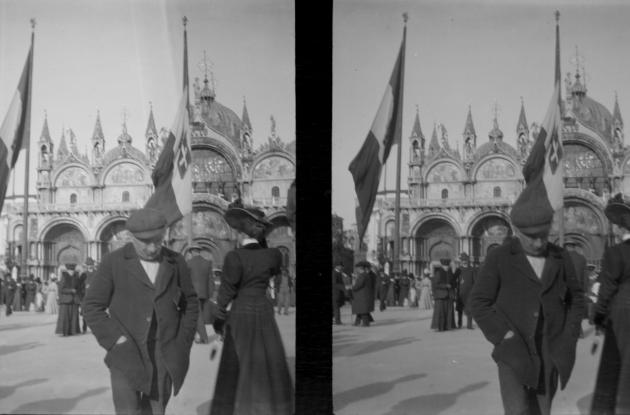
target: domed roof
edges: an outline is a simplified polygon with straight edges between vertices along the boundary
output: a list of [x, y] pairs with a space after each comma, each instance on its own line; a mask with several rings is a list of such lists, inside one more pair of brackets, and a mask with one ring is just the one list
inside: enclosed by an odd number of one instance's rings
[[580, 122], [599, 133], [609, 141], [611, 137], [612, 115], [608, 109], [603, 105], [587, 96], [584, 96], [579, 99], [574, 99], [574, 113]]
[[123, 158], [129, 158], [134, 159], [144, 164], [149, 164], [148, 160], [146, 156], [143, 152], [136, 148], [130, 145], [119, 145], [105, 153], [103, 160], [103, 165], [107, 165], [116, 160]]
[[475, 162], [482, 159], [489, 154], [497, 153], [501, 153], [507, 155], [517, 161], [520, 157], [518, 151], [509, 144], [501, 140], [497, 140], [495, 141], [489, 141], [478, 147], [474, 155], [474, 160]]
[[236, 147], [240, 149], [240, 134], [242, 127], [242, 122], [235, 112], [219, 103], [217, 100], [208, 100], [209, 111], [203, 113], [203, 119], [207, 126], [223, 135], [231, 140]]

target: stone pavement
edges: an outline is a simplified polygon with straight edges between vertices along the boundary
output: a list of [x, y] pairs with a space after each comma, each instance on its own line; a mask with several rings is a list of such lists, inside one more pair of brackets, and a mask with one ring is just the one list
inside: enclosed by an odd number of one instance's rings
[[[409, 414], [428, 415], [454, 415], [461, 414], [490, 415], [503, 413], [496, 366], [490, 355], [491, 347], [479, 329], [460, 329], [438, 333], [430, 329], [432, 311], [395, 307], [379, 313], [377, 304], [377, 311], [373, 314], [375, 321], [371, 327], [355, 327], [351, 325], [350, 307], [346, 306], [342, 309], [343, 326], [333, 326], [333, 402], [336, 415], [405, 415]], [[564, 391], [559, 390], [553, 402], [552, 415], [575, 415], [588, 413], [601, 351], [601, 345], [594, 356], [590, 352], [594, 337], [593, 329], [584, 322], [586, 337], [578, 342], [576, 363], [570, 380]]]
[[[55, 336], [56, 316], [40, 313], [20, 312], [6, 318], [4, 309], [0, 306], [0, 414], [113, 414], [113, 407], [109, 376], [109, 372], [104, 363], [105, 350], [100, 347], [91, 333], [67, 337]], [[209, 359], [210, 345], [193, 344], [190, 368], [180, 393], [169, 402], [166, 414], [181, 415], [193, 414], [207, 415], [211, 396], [214, 390], [215, 378], [218, 367], [218, 358], [213, 361]], [[294, 380], [295, 378], [295, 308], [291, 308], [289, 316], [276, 316]], [[209, 334], [213, 332], [212, 327], [208, 326]]]

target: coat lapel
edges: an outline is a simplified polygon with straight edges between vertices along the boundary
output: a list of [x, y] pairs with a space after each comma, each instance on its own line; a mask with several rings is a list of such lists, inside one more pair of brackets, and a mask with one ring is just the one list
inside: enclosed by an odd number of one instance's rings
[[527, 258], [517, 238], [515, 236], [512, 241], [512, 250], [511, 248], [512, 255], [511, 262], [513, 265], [512, 269], [514, 269], [524, 276], [537, 283], [541, 283], [535, 272], [532, 267]]
[[175, 258], [163, 249], [162, 257], [158, 271], [156, 279], [156, 289], [155, 298], [160, 297], [166, 290], [170, 284], [171, 281], [174, 277], [176, 272], [175, 265]]
[[141, 264], [134, 247], [132, 243], [128, 243], [124, 249], [125, 254], [126, 268], [131, 275], [138, 280], [143, 284], [153, 289], [155, 288], [148, 277]]
[[562, 255], [558, 252], [550, 249], [549, 253], [547, 257], [543, 271], [542, 279], [543, 287], [542, 294], [549, 290], [554, 283], [560, 273], [563, 262]]

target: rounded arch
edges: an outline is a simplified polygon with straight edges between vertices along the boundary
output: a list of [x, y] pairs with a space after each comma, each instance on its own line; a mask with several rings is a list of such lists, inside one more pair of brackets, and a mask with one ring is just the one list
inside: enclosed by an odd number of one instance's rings
[[613, 157], [606, 145], [594, 138], [586, 134], [578, 132], [565, 132], [563, 135], [563, 145], [569, 145], [573, 144], [585, 146], [596, 154], [604, 167], [606, 174], [611, 174], [613, 170]]
[[100, 240], [104, 231], [105, 231], [107, 227], [117, 222], [126, 222], [129, 217], [122, 215], [116, 215], [112, 216], [109, 216], [105, 218], [97, 225], [94, 237], [95, 240]]
[[466, 176], [465, 170], [463, 168], [458, 162], [449, 158], [443, 158], [435, 161], [430, 164], [427, 168], [423, 178], [425, 182], [430, 183], [437, 183], [433, 180], [429, 180], [430, 175], [434, 173], [438, 169], [443, 165], [446, 171], [447, 166], [451, 167], [455, 169], [457, 173], [457, 177], [453, 177], [452, 174], [453, 170], [451, 170], [451, 175], [450, 179], [444, 182], [460, 182], [464, 180]]
[[462, 235], [462, 230], [460, 225], [453, 217], [448, 214], [440, 212], [432, 212], [425, 216], [418, 218], [410, 228], [410, 235], [416, 235], [421, 227], [425, 224], [433, 220], [440, 220], [445, 222], [451, 226], [454, 230], [457, 235]]
[[502, 244], [506, 237], [512, 236], [511, 222], [507, 216], [501, 212], [491, 211], [493, 212], [483, 212], [477, 215], [472, 219], [468, 230], [469, 240], [468, 250], [470, 255], [475, 263], [484, 261], [486, 256], [490, 250]]
[[[201, 256], [208, 260], [212, 261], [213, 268], [216, 268], [218, 264], [218, 260], [222, 254], [221, 249], [213, 239], [208, 237], [198, 237], [193, 240], [193, 245], [201, 246]], [[182, 251], [187, 261], [189, 258], [189, 245], [187, 241], [183, 246]]]
[[59, 218], [48, 223], [42, 230], [40, 240], [43, 246], [43, 265], [46, 272], [53, 271], [54, 268], [60, 264], [77, 264], [82, 263], [88, 255], [88, 235], [81, 224], [71, 218]]
[[446, 258], [454, 259], [460, 254], [460, 230], [456, 222], [446, 215], [440, 214], [432, 214], [416, 222], [411, 233], [413, 240], [411, 269], [415, 274], [429, 265], [431, 261]]
[[[84, 164], [76, 162], [66, 164], [62, 165], [59, 169], [53, 172], [52, 177], [51, 183], [56, 187], [90, 186], [92, 186], [97, 183], [96, 177], [93, 174]], [[85, 175], [81, 177], [77, 177], [78, 183], [70, 183], [70, 180], [74, 179], [71, 173], [72, 170], [79, 170]], [[58, 182], [62, 175], [68, 175], [68, 184], [59, 186]]]
[[273, 159], [282, 159], [288, 162], [293, 174], [286, 177], [286, 179], [290, 179], [295, 177], [296, 164], [294, 158], [290, 154], [283, 151], [284, 152], [280, 152], [264, 153], [254, 159], [252, 163], [251, 170], [251, 176], [254, 180], [254, 174], [257, 169], [264, 163], [269, 160], [270, 161]]
[[[511, 166], [513, 170], [513, 175], [511, 176], [506, 175], [504, 178], [483, 178], [482, 180], [518, 180], [522, 178], [522, 174], [521, 169], [518, 165], [513, 159], [506, 155], [502, 154], [488, 154], [476, 162], [472, 169], [471, 176], [474, 180], [481, 180], [478, 177], [480, 169], [484, 168], [487, 164], [492, 162], [494, 160], [507, 162]], [[499, 174], [502, 172], [498, 171], [497, 173]]]
[[242, 177], [243, 169], [240, 159], [233, 149], [220, 141], [212, 137], [205, 137], [197, 139], [193, 139], [192, 146], [193, 155], [196, 150], [209, 150], [215, 152], [226, 159], [235, 176]]
[[511, 225], [511, 220], [508, 214], [504, 211], [480, 211], [472, 216], [468, 222], [466, 229], [466, 236], [472, 236], [474, 228], [486, 218], [498, 217], [504, 221], [509, 225]]
[[120, 183], [121, 185], [126, 184], [133, 184], [137, 185], [139, 184], [143, 185], [147, 184], [151, 184], [151, 171], [147, 167], [137, 160], [129, 158], [126, 158], [109, 164], [103, 171], [99, 177], [99, 182], [97, 183], [101, 186], [104, 186], [107, 179], [112, 171], [122, 166], [127, 165], [131, 165], [141, 170], [143, 175], [143, 181], [139, 183]]
[[49, 231], [56, 226], [65, 224], [74, 226], [80, 231], [85, 241], [90, 241], [90, 236], [88, 231], [80, 221], [71, 217], [61, 217], [53, 219], [45, 224], [41, 229], [38, 236], [38, 240], [44, 241]]

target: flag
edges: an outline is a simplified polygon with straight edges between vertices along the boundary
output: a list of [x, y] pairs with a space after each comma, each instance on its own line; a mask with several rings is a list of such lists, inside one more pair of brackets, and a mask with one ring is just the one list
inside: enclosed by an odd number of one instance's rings
[[31, 103], [32, 83], [34, 34], [32, 34], [31, 41], [31, 45], [27, 57], [18, 85], [17, 89], [13, 96], [7, 112], [3, 121], [0, 127], [0, 211], [3, 204], [11, 169], [13, 169], [17, 161], [20, 150], [28, 148], [30, 144], [30, 125]]
[[555, 211], [563, 207], [563, 149], [561, 137], [561, 107], [559, 29], [558, 22], [556, 28], [556, 48], [554, 89], [549, 107], [531, 152], [523, 168], [523, 174], [527, 187], [541, 186], [546, 190], [542, 193], [546, 196], [545, 206], [548, 201], [548, 208]]
[[358, 206], [356, 210], [356, 217], [359, 241], [361, 241], [367, 228], [375, 201], [382, 169], [388, 157], [393, 144], [401, 144], [402, 114], [406, 29], [405, 27], [401, 46], [388, 84], [369, 132], [360, 150], [348, 167], [353, 177], [358, 201]]
[[169, 226], [188, 213], [192, 212], [192, 173], [191, 168], [192, 156], [189, 129], [189, 120], [187, 106], [189, 88], [185, 87], [179, 104], [176, 117], [163, 149], [152, 173], [152, 178], [155, 190], [144, 207], [160, 210], [165, 216]]

